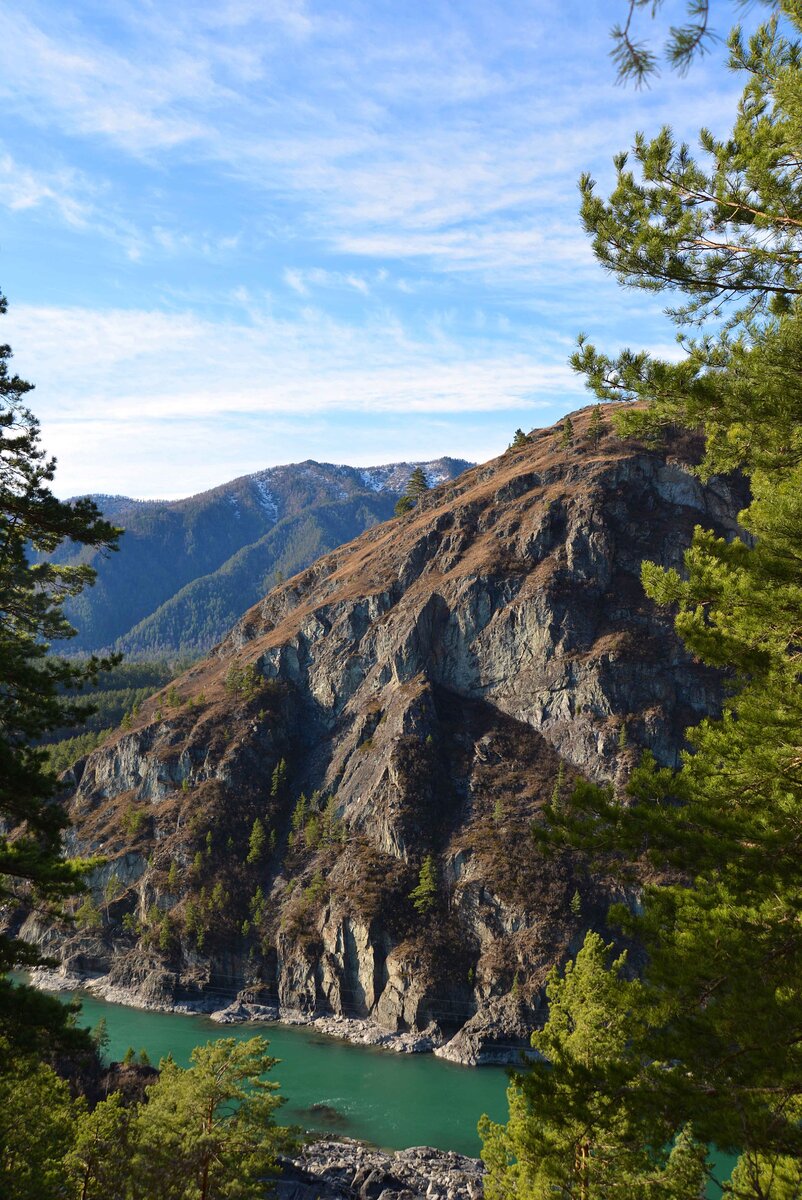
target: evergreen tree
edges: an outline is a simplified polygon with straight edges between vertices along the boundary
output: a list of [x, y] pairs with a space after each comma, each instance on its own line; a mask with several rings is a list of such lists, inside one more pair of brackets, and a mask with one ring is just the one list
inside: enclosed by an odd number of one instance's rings
[[524, 447], [530, 443], [530, 439], [528, 435], [526, 435], [522, 429], [518, 428], [516, 431], [508, 449], [516, 449]]
[[183, 1069], [170, 1060], [161, 1060], [159, 1081], [148, 1089], [148, 1102], [139, 1108], [136, 1124], [136, 1176], [144, 1197], [183, 1197], [191, 1195], [197, 1200], [261, 1198], [265, 1191], [265, 1178], [275, 1171], [277, 1151], [290, 1144], [285, 1131], [275, 1127], [274, 1112], [283, 1101], [277, 1094], [278, 1085], [263, 1078], [275, 1064], [264, 1038], [255, 1037], [243, 1043], [228, 1037], [193, 1050], [190, 1069]]
[[254, 819], [249, 841], [249, 851], [246, 860], [247, 864], [252, 865], [260, 862], [264, 853], [266, 838], [263, 822], [258, 817]]
[[429, 485], [422, 467], [418, 466], [413, 471], [410, 477], [405, 494], [415, 505], [429, 489]]
[[564, 448], [569, 448], [573, 445], [574, 437], [574, 430], [573, 423], [570, 416], [566, 415], [562, 424], [560, 436], [560, 445]]
[[437, 896], [437, 877], [436, 866], [432, 855], [427, 855], [424, 859], [420, 870], [418, 884], [410, 894], [410, 898], [417, 912], [421, 915], [425, 915], [434, 907]]
[[602, 432], [602, 417], [600, 403], [594, 407], [588, 427], [588, 439], [596, 450], [601, 440]]
[[271, 798], [276, 799], [283, 799], [286, 791], [287, 775], [287, 765], [285, 759], [281, 758], [274, 769], [271, 780]]
[[[46, 753], [32, 745], [51, 729], [77, 724], [88, 712], [73, 693], [84, 680], [95, 680], [100, 670], [112, 663], [93, 658], [81, 666], [48, 655], [50, 643], [74, 634], [62, 613], [62, 603], [94, 580], [94, 573], [88, 565], [66, 566], [33, 559], [51, 554], [65, 539], [89, 546], [114, 547], [119, 532], [104, 520], [92, 501], [60, 502], [50, 489], [56, 465], [40, 447], [39, 423], [22, 402], [32, 386], [9, 372], [10, 348], [0, 345], [0, 645], [0, 830], [0, 900], [32, 899], [56, 901], [78, 890], [82, 873], [81, 864], [66, 862], [61, 853], [61, 837], [67, 821], [62, 809], [50, 802], [57, 782], [48, 765]], [[31, 946], [2, 934], [0, 938], [0, 972], [37, 960]], [[6, 311], [6, 299], [0, 296], [0, 314]], [[63, 694], [69, 687], [72, 697]]]
[[[582, 1121], [591, 1103], [616, 1102], [618, 1120], [611, 1160], [628, 1150], [634, 1130], [641, 1146], [677, 1148], [674, 1178], [695, 1177], [702, 1146], [742, 1155], [730, 1183], [741, 1200], [790, 1200], [798, 1195], [802, 1140], [802, 906], [796, 839], [802, 823], [800, 633], [802, 621], [802, 397], [797, 380], [802, 348], [802, 191], [795, 165], [802, 136], [801, 11], [785, 3], [786, 22], [769, 21], [747, 44], [736, 30], [730, 39], [731, 65], [748, 76], [732, 136], [721, 141], [702, 131], [704, 158], [698, 161], [666, 131], [651, 141], [637, 137], [632, 162], [619, 155], [617, 187], [606, 202], [597, 197], [591, 179], [582, 179], [583, 215], [600, 261], [629, 286], [679, 292], [683, 302], [672, 313], [682, 330], [683, 360], [670, 364], [630, 350], [610, 359], [582, 341], [574, 361], [602, 400], [640, 400], [617, 420], [621, 431], [649, 438], [679, 425], [706, 433], [702, 475], [739, 468], [749, 475], [753, 500], [740, 519], [747, 536], [729, 542], [697, 529], [681, 573], [644, 564], [644, 585], [654, 601], [675, 606], [677, 630], [698, 660], [728, 669], [734, 682], [721, 720], [707, 720], [688, 734], [691, 746], [678, 773], [660, 768], [646, 755], [631, 778], [631, 802], [624, 806], [606, 789], [579, 787], [565, 812], [548, 811], [551, 829], [539, 835], [553, 845], [618, 855], [622, 879], [642, 885], [643, 912], [612, 914], [649, 952], [638, 1008], [617, 1059], [595, 1073], [592, 1092], [563, 1059], [521, 1082], [524, 1132]], [[573, 1151], [565, 1145], [559, 1170], [570, 1172]], [[503, 1182], [506, 1168], [494, 1157], [493, 1177]], [[505, 1196], [529, 1196], [513, 1182]], [[588, 1195], [613, 1196], [605, 1186]]]
[[92, 1040], [100, 1057], [104, 1057], [108, 1052], [110, 1045], [110, 1036], [108, 1030], [108, 1025], [105, 1017], [101, 1016], [91, 1033]]
[[[71, 1194], [78, 1200], [131, 1200], [134, 1168], [132, 1134], [134, 1111], [126, 1107], [121, 1093], [116, 1092], [96, 1105], [92, 1112], [80, 1111], [73, 1130], [72, 1146], [64, 1157], [64, 1172], [73, 1187]], [[142, 1192], [133, 1192], [138, 1198]]]
[[394, 510], [396, 516], [402, 516], [409, 512], [414, 508], [414, 504], [408, 495], [402, 495], [396, 503]]
[[65, 1195], [63, 1157], [71, 1149], [75, 1121], [81, 1106], [71, 1099], [67, 1084], [56, 1075], [52, 1068], [32, 1058], [17, 1057], [13, 1070], [0, 1070], [0, 1195], [5, 1200], [60, 1200]]
[[[616, 66], [619, 82], [632, 81], [639, 87], [660, 69], [658, 55], [636, 30], [636, 16], [645, 8], [653, 19], [665, 0], [621, 0], [621, 7], [626, 13], [625, 23], [616, 23], [611, 30], [613, 45], [611, 56]], [[685, 17], [670, 24], [662, 48], [662, 56], [671, 68], [684, 75], [694, 59], [705, 54], [717, 39], [716, 34], [710, 23], [711, 0], [684, 0]], [[774, 0], [761, 0], [767, 7], [778, 8]]]
[[480, 1126], [489, 1176], [484, 1189], [489, 1200], [551, 1200], [555, 1195], [583, 1200], [645, 1200], [656, 1195], [673, 1200], [691, 1200], [702, 1195], [706, 1180], [705, 1153], [693, 1140], [688, 1130], [682, 1130], [673, 1152], [667, 1139], [653, 1146], [643, 1140], [643, 1127], [633, 1123], [608, 1082], [612, 1078], [625, 1087], [629, 1074], [629, 1042], [643, 1019], [643, 984], [625, 977], [625, 955], [609, 963], [612, 947], [590, 932], [574, 962], [567, 965], [562, 978], [555, 968], [548, 980], [549, 1019], [542, 1031], [533, 1036], [532, 1045], [551, 1065], [525, 1076], [515, 1075], [508, 1091], [511, 1118], [504, 1127], [484, 1118]]

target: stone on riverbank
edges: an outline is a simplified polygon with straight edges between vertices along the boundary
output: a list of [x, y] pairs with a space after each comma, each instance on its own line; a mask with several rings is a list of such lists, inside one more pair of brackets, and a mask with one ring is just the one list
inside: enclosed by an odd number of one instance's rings
[[349, 1139], [315, 1141], [295, 1158], [283, 1160], [283, 1175], [276, 1187], [277, 1200], [425, 1200], [483, 1200], [483, 1165], [480, 1160], [450, 1152], [439, 1151], [428, 1147], [416, 1147], [396, 1152], [382, 1151]]

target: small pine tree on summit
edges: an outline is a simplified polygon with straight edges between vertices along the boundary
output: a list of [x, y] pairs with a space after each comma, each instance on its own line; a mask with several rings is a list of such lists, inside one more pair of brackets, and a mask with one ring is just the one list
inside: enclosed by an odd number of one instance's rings
[[515, 432], [513, 439], [508, 449], [516, 449], [524, 447], [530, 443], [530, 437], [524, 433], [522, 429], [518, 428]]
[[422, 467], [417, 466], [410, 477], [406, 491], [406, 495], [413, 503], [417, 503], [420, 499], [429, 489], [429, 485]]
[[588, 439], [595, 449], [598, 448], [602, 434], [602, 422], [601, 405], [597, 404], [594, 408], [591, 417], [588, 428]]

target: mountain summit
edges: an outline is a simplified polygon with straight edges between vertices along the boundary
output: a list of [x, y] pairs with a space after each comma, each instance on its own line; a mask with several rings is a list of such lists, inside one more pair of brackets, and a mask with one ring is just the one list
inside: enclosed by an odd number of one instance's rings
[[241, 618], [213, 654], [145, 704], [133, 724], [75, 767], [71, 777], [72, 852], [107, 856], [95, 874], [82, 932], [46, 930], [32, 917], [25, 932], [61, 953], [67, 969], [102, 976], [106, 993], [160, 1005], [227, 995], [293, 1012], [364, 1018], [389, 1035], [424, 1034], [440, 1053], [466, 1063], [509, 1057], [540, 1018], [543, 985], [551, 965], [565, 960], [588, 926], [602, 927], [611, 892], [607, 881], [572, 859], [542, 856], [530, 834], [543, 806], [583, 777], [620, 787], [642, 747], [668, 765], [677, 762], [684, 727], [720, 707], [720, 679], [689, 657], [673, 633], [671, 615], [646, 600], [638, 577], [643, 559], [679, 566], [696, 523], [732, 536], [745, 496], [740, 480], [717, 478], [704, 485], [690, 470], [700, 447], [686, 436], [659, 450], [615, 436], [606, 409], [600, 439], [586, 410], [574, 414], [571, 438], [557, 427], [532, 434], [527, 444], [435, 488], [409, 514], [376, 526], [273, 589]]

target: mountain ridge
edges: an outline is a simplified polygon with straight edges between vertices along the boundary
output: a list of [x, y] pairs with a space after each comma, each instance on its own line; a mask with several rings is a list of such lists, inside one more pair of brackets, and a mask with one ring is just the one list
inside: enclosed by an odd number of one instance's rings
[[80, 633], [68, 644], [69, 653], [121, 650], [130, 656], [199, 653], [208, 650], [269, 586], [275, 573], [293, 574], [317, 557], [376, 523], [388, 519], [415, 466], [421, 465], [433, 482], [453, 477], [471, 465], [462, 460], [444, 457], [419, 464], [400, 462], [365, 468], [307, 460], [250, 473], [189, 497], [171, 501], [143, 500], [98, 494], [93, 497], [107, 516], [127, 528], [118, 552], [112, 556], [64, 547], [56, 556], [62, 561], [91, 563], [98, 575], [95, 587], [66, 603], [65, 613]]

